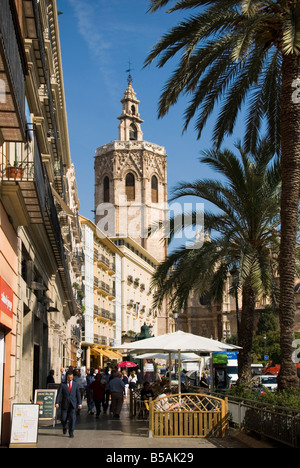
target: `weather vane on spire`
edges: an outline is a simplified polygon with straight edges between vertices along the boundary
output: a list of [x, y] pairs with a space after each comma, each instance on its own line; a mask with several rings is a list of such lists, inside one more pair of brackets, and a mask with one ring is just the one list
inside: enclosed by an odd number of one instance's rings
[[131, 74], [132, 70], [135, 70], [132, 67], [131, 61], [129, 57], [129, 68], [130, 69], [126, 70], [126, 73], [130, 74], [128, 76], [128, 82], [129, 84], [133, 82], [133, 79]]

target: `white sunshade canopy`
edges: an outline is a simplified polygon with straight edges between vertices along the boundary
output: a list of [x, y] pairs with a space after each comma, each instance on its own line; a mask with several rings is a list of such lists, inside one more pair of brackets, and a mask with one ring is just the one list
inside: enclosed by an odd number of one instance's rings
[[[168, 360], [169, 358], [169, 353], [147, 353], [140, 355], [136, 355], [136, 359], [149, 359]], [[201, 359], [202, 358], [198, 355], [194, 353], [185, 353], [181, 354], [181, 360], [182, 362], [187, 361], [197, 361]], [[172, 359], [178, 360], [178, 353], [172, 353], [171, 355]]]
[[230, 350], [238, 350], [238, 347], [207, 338], [179, 331], [178, 332], [167, 334], [152, 338], [125, 344], [117, 347], [114, 349], [127, 350], [135, 354], [152, 352], [159, 353], [176, 353], [179, 351], [185, 353], [190, 353], [194, 352], [208, 354], [215, 352]]

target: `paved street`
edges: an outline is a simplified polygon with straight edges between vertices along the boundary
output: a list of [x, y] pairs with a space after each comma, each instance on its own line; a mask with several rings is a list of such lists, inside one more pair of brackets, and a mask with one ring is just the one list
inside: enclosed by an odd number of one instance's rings
[[96, 421], [95, 416], [87, 415], [87, 409], [85, 404], [78, 421], [74, 439], [70, 439], [69, 437], [62, 434], [62, 428], [60, 423], [54, 428], [48, 426], [40, 428], [39, 435], [38, 448], [96, 448], [121, 449], [140, 448], [147, 449], [157, 448], [180, 449], [215, 448], [247, 448], [245, 445], [231, 438], [223, 439], [152, 439], [148, 439], [148, 421], [133, 419], [129, 419], [128, 403], [125, 403], [120, 420], [115, 420], [109, 415], [105, 415], [101, 414], [100, 419]]

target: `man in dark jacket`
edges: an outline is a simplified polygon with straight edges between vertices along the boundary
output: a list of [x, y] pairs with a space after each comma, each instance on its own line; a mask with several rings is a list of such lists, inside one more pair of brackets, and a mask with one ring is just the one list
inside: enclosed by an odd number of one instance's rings
[[82, 403], [80, 389], [79, 385], [73, 381], [73, 373], [68, 371], [67, 378], [67, 382], [61, 384], [57, 397], [56, 402], [56, 408], [58, 408], [61, 403], [61, 419], [63, 427], [63, 433], [66, 434], [67, 432], [67, 422], [69, 419], [69, 434], [72, 439], [74, 436], [74, 432], [76, 424], [76, 411], [82, 409]]

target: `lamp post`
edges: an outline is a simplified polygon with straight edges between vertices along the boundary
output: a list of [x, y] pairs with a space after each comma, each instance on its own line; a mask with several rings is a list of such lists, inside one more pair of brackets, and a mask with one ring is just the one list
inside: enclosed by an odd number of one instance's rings
[[173, 317], [175, 324], [175, 333], [177, 330], [177, 322], [179, 314], [178, 311], [173, 311]]

